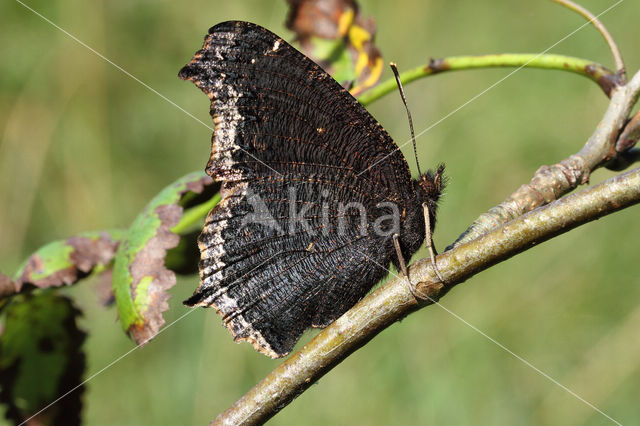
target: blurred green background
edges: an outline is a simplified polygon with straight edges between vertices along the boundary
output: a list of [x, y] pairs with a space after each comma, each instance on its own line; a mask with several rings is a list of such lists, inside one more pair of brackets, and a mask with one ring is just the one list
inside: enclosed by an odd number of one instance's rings
[[[13, 0], [0, 3], [0, 270], [12, 275], [21, 260], [46, 242], [94, 229], [124, 228], [162, 187], [188, 172], [204, 168], [210, 149], [211, 131]], [[565, 234], [488, 270], [450, 292], [442, 304], [625, 425], [640, 420], [640, 278], [637, 271], [639, 206], [631, 208]], [[607, 419], [442, 309], [432, 305], [390, 328], [331, 372], [273, 419], [270, 424], [441, 424], [534, 425], [609, 424]], [[450, 181], [441, 209], [435, 239], [439, 249], [453, 241], [478, 215], [499, 202], [530, 177], [541, 164], [552, 164], [577, 151], [594, 129], [609, 102], [597, 86], [585, 78], [561, 72], [523, 69], [417, 139], [422, 167], [445, 161]], [[268, 359], [245, 344], [235, 345], [213, 310], [196, 309], [146, 346], [133, 352], [87, 383], [84, 418], [87, 425], [199, 425], [214, 418], [280, 362]], [[284, 26], [285, 1], [129, 1], [29, 0], [27, 4], [198, 118], [210, 124], [208, 99], [194, 86], [177, 78], [177, 72], [200, 46], [209, 26], [228, 19], [252, 20], [291, 40]], [[432, 56], [514, 52], [541, 52], [579, 27], [584, 19], [548, 1], [360, 1], [363, 14], [375, 17], [378, 27], [377, 42], [386, 61], [394, 60], [402, 71], [424, 63]], [[509, 73], [510, 69], [459, 72], [436, 76], [410, 84], [405, 89], [418, 133]], [[86, 314], [82, 324], [87, 331], [88, 378], [134, 346], [116, 322], [115, 310], [98, 307], [92, 281], [67, 290]], [[619, 44], [631, 74], [640, 68], [639, 35], [640, 2], [626, 0], [602, 17]], [[583, 57], [613, 66], [608, 49], [594, 28], [586, 27], [550, 51]], [[408, 123], [398, 95], [392, 93], [368, 108], [398, 143], [408, 140]], [[196, 288], [197, 276], [178, 279], [167, 323], [187, 312], [180, 302]], [[581, 1], [597, 15], [614, 1]], [[613, 172], [598, 170], [592, 177], [593, 184], [612, 176]], [[413, 170], [412, 147], [402, 148]]]

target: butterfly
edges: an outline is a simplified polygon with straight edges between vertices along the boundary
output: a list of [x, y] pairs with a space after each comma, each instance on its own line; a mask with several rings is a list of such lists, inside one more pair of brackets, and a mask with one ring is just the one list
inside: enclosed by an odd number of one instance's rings
[[443, 165], [412, 180], [407, 162], [389, 135], [364, 107], [319, 66], [269, 30], [250, 22], [227, 21], [210, 28], [202, 47], [179, 73], [179, 77], [193, 82], [211, 98], [211, 113], [215, 126], [206, 173], [222, 183], [221, 200], [210, 212], [198, 241], [201, 253], [199, 285], [185, 305], [215, 308], [236, 341], [248, 341], [259, 351], [274, 358], [288, 354], [308, 327], [325, 328], [360, 300], [384, 276], [390, 263], [406, 271], [403, 259], [412, 257], [425, 239], [425, 230], [435, 225], [437, 204], [443, 189]]

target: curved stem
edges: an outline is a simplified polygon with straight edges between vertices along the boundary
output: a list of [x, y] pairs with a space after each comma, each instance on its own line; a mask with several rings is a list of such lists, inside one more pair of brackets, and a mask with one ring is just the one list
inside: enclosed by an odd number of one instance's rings
[[349, 355], [361, 347], [386, 328], [419, 308], [434, 303], [456, 285], [493, 265], [580, 225], [640, 202], [640, 168], [612, 178], [596, 186], [566, 197], [518, 218], [472, 242], [455, 248], [438, 256], [438, 267], [445, 277], [446, 284], [434, 280], [435, 275], [428, 257], [416, 262], [409, 271], [418, 293], [424, 296], [424, 303], [419, 303], [413, 296], [406, 279], [398, 276], [370, 294], [274, 370], [232, 406], [214, 420], [213, 424], [262, 424], [283, 408]]
[[[587, 183], [590, 175], [597, 168], [603, 166], [616, 157], [616, 140], [640, 94], [640, 70], [626, 85], [618, 86], [613, 90], [610, 103], [602, 119], [591, 136], [580, 151], [551, 166], [543, 166], [538, 169], [529, 183], [520, 186], [506, 200], [479, 216], [453, 245], [458, 245], [472, 240], [506, 222], [525, 213], [559, 198], [579, 185]], [[634, 140], [633, 131], [629, 130], [629, 145]], [[633, 125], [626, 124], [628, 129], [634, 129]]]
[[604, 38], [610, 49], [616, 65], [616, 68], [621, 77], [622, 82], [626, 81], [625, 72], [625, 65], [620, 51], [612, 36], [598, 18], [598, 17], [594, 15], [588, 10], [570, 0], [550, 0], [565, 7], [579, 14], [589, 21], [600, 33]]
[[[564, 55], [524, 53], [525, 54], [494, 54], [474, 56], [455, 56], [436, 59], [431, 59], [428, 64], [401, 73], [400, 78], [403, 84], [407, 84], [415, 80], [433, 75], [441, 72], [482, 68], [511, 67], [521, 67], [562, 70], [582, 75], [597, 83], [608, 97], [613, 87], [618, 85], [616, 76], [614, 72], [595, 62], [588, 60]], [[380, 98], [388, 93], [396, 90], [396, 80], [392, 78], [381, 83], [358, 98], [361, 104], [366, 105]]]
[[180, 222], [171, 229], [171, 232], [179, 235], [183, 235], [201, 226], [201, 220], [206, 217], [210, 210], [221, 200], [221, 196], [219, 191], [215, 195], [205, 202], [184, 211], [182, 216]]

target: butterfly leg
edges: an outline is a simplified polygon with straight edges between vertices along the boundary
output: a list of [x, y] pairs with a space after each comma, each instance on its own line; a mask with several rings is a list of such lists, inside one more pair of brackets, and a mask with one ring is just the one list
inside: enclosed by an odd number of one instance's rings
[[399, 242], [399, 235], [394, 233], [393, 238], [394, 246], [395, 248], [399, 263], [401, 269], [403, 274], [407, 279], [410, 283], [409, 275], [405, 260], [402, 254]]
[[441, 282], [445, 282], [438, 269], [435, 258], [436, 252], [433, 242], [431, 230], [429, 209], [427, 204], [423, 202], [423, 209], [425, 221], [425, 232], [426, 236], [425, 239], [425, 243], [428, 249], [430, 255], [431, 263], [435, 273]]

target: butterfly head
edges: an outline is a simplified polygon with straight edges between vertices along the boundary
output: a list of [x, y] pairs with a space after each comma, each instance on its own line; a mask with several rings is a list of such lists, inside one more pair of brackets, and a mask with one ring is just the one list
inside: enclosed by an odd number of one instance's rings
[[420, 176], [417, 181], [417, 187], [418, 201], [422, 204], [427, 203], [429, 210], [432, 228], [435, 224], [435, 218], [438, 201], [442, 194], [446, 181], [444, 174], [445, 165], [441, 164], [434, 173], [430, 170]]

